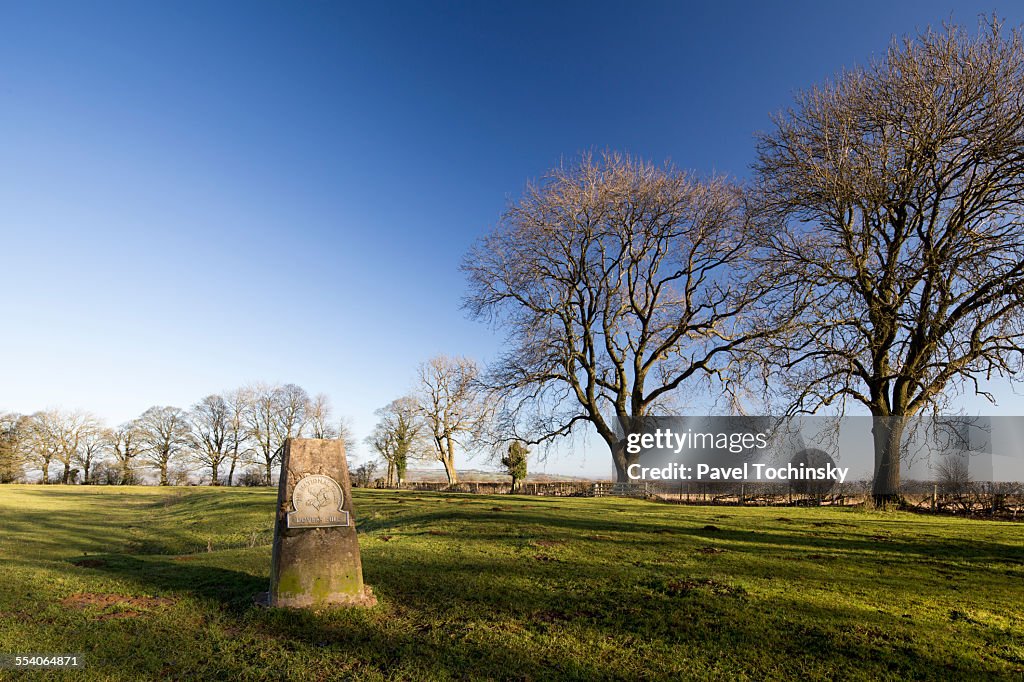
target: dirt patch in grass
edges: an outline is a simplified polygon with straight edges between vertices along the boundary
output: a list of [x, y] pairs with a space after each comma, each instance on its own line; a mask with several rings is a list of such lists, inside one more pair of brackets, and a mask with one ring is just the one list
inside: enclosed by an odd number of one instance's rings
[[536, 561], [544, 563], [556, 562], [560, 561], [557, 558], [546, 554], [539, 554], [534, 557]]
[[703, 526], [702, 530], [707, 531], [716, 532], [721, 530], [720, 528], [714, 525], [710, 524]]
[[435, 536], [447, 536], [451, 534], [447, 531], [435, 529], [427, 530], [427, 534]]
[[126, 610], [122, 611], [105, 612], [97, 616], [94, 620], [103, 621], [119, 619], [136, 618], [144, 615], [143, 612], [132, 610]]
[[712, 555], [724, 553], [727, 550], [711, 546], [701, 547], [702, 548], [697, 549], [697, 554], [708, 555]]
[[747, 593], [742, 587], [734, 586], [709, 578], [701, 579], [685, 578], [669, 581], [666, 585], [665, 591], [672, 596], [681, 596], [697, 590], [706, 590], [717, 596], [724, 596], [741, 597]]
[[100, 568], [105, 566], [108, 564], [105, 560], [97, 558], [87, 558], [81, 559], [72, 562], [74, 566], [85, 568]]
[[536, 613], [533, 620], [546, 623], [553, 623], [571, 620], [571, 617], [567, 614], [561, 611], [555, 610], [543, 610]]
[[535, 540], [533, 544], [543, 547], [551, 547], [566, 544], [566, 540], [544, 539], [539, 540]]

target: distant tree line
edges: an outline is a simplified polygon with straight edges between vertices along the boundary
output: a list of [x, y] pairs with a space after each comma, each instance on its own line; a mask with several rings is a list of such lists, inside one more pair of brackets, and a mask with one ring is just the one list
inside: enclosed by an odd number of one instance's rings
[[211, 485], [268, 485], [273, 482], [285, 440], [292, 437], [341, 438], [353, 445], [351, 434], [344, 421], [334, 418], [328, 397], [322, 394], [312, 397], [298, 385], [257, 383], [219, 394], [209, 394], [187, 409], [170, 406], [153, 406], [136, 418], [115, 427], [108, 427], [100, 418], [88, 412], [50, 409], [28, 414], [0, 413], [0, 483], [34, 479], [47, 483], [128, 485], [144, 482], [147, 473], [161, 485], [178, 485], [196, 481]]

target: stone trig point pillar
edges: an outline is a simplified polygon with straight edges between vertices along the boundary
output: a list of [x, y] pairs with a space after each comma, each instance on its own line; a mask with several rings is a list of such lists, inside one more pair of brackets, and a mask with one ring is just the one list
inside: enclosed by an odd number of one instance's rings
[[343, 443], [339, 440], [290, 439], [285, 443], [282, 459], [268, 604], [275, 607], [315, 607], [335, 605], [371, 606], [377, 602], [369, 588], [364, 585], [353, 511], [349, 476]]

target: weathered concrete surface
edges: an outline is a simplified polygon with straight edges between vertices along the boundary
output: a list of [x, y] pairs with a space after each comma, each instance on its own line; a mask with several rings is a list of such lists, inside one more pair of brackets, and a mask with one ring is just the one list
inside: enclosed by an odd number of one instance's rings
[[[268, 604], [277, 607], [315, 607], [333, 605], [369, 606], [377, 603], [371, 592], [364, 584], [351, 495], [351, 489], [343, 443], [337, 440], [291, 439], [285, 443], [282, 463]], [[298, 495], [293, 500], [298, 482], [309, 476], [327, 476], [331, 481], [320, 478], [311, 479], [299, 487]]]

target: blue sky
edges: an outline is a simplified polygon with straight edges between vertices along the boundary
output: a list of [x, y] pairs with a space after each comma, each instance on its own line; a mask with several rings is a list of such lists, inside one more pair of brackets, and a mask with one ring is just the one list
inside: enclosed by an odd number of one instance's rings
[[[373, 426], [373, 410], [410, 389], [416, 365], [439, 351], [487, 360], [499, 350], [501, 335], [465, 318], [459, 304], [465, 285], [457, 265], [472, 241], [489, 229], [526, 180], [584, 149], [610, 147], [704, 172], [745, 176], [754, 153], [753, 134], [800, 89], [883, 52], [892, 36], [950, 19], [974, 28], [980, 15], [995, 12], [1013, 26], [1024, 22], [1024, 7], [1012, 2], [670, 3], [13, 2], [0, 0], [0, 291], [4, 292], [0, 342], [0, 409], [29, 412], [49, 406], [88, 409], [116, 424], [155, 404], [189, 405], [204, 395], [255, 380], [291, 382], [331, 396], [338, 412], [350, 416], [360, 437]], [[606, 474], [609, 456], [597, 442], [547, 462], [549, 471]], [[1021, 412], [1021, 401], [1000, 387], [1002, 413]]]

